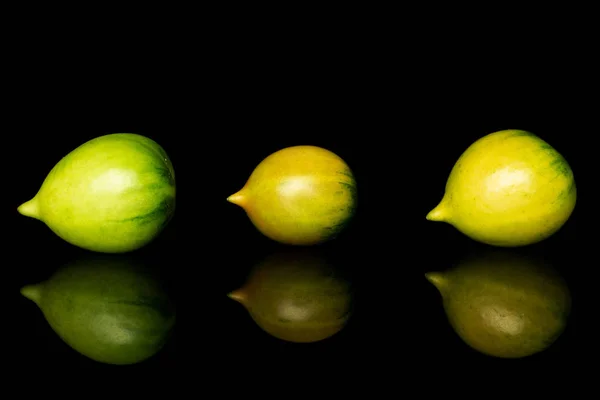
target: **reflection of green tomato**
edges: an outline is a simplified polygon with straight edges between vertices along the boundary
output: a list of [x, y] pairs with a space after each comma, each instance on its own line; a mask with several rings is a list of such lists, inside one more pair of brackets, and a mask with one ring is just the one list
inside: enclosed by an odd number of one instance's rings
[[132, 364], [140, 362], [156, 354], [163, 346], [175, 322], [175, 307], [157, 279], [138, 266], [129, 263], [130, 260], [89, 258], [59, 269], [48, 281], [22, 288], [21, 293], [39, 306], [52, 329], [71, 347], [88, 358], [99, 362], [111, 364]]

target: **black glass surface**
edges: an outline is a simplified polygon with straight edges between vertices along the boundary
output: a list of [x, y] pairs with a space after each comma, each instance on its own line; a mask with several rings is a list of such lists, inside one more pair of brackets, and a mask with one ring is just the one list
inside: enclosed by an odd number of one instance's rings
[[[8, 200], [4, 214], [7, 222], [4, 269], [11, 278], [7, 279], [3, 295], [11, 310], [11, 334], [19, 354], [14, 362], [53, 365], [58, 362], [68, 368], [113, 371], [175, 370], [181, 356], [188, 363], [205, 364], [214, 373], [259, 374], [262, 367], [281, 371], [313, 368], [316, 374], [328, 370], [370, 374], [402, 368], [409, 374], [456, 373], [457, 365], [474, 370], [525, 371], [531, 368], [554, 368], [572, 360], [579, 333], [578, 231], [579, 207], [560, 231], [541, 243], [513, 250], [551, 263], [570, 285], [574, 305], [565, 333], [546, 351], [524, 359], [506, 360], [485, 356], [469, 348], [452, 330], [445, 315], [439, 293], [424, 277], [425, 272], [450, 268], [472, 253], [486, 250], [488, 246], [474, 242], [449, 225], [426, 221], [425, 216], [441, 200], [450, 170], [463, 151], [478, 138], [501, 129], [524, 129], [537, 134], [557, 149], [571, 164], [579, 188], [581, 161], [577, 146], [581, 137], [569, 117], [551, 112], [530, 112], [523, 101], [517, 109], [496, 99], [490, 108], [480, 102], [458, 100], [431, 85], [398, 103], [384, 90], [348, 86], [340, 79], [314, 86], [309, 82], [298, 82], [255, 95], [259, 87], [242, 77], [232, 78], [227, 90], [236, 90], [235, 95], [218, 94], [207, 108], [185, 106], [178, 112], [165, 104], [168, 114], [149, 102], [129, 108], [125, 105], [92, 110], [79, 106], [76, 118], [70, 119], [71, 113], [56, 107], [35, 121], [24, 124], [11, 140]], [[38, 308], [18, 293], [21, 286], [45, 279], [60, 266], [85, 255], [85, 251], [63, 242], [41, 222], [18, 215], [16, 207], [33, 196], [54, 164], [74, 148], [96, 136], [120, 132], [138, 133], [156, 140], [168, 153], [175, 168], [178, 191], [175, 216], [157, 240], [132, 255], [159, 270], [166, 287], [179, 304], [177, 327], [184, 328], [184, 351], [177, 354], [175, 332], [161, 353], [141, 364], [123, 367], [100, 364], [83, 357], [65, 345], [49, 327]], [[353, 221], [337, 239], [315, 247], [314, 251], [349, 277], [354, 289], [353, 313], [346, 327], [331, 338], [311, 344], [290, 343], [273, 337], [258, 327], [241, 305], [226, 296], [243, 284], [253, 267], [270, 255], [287, 249], [256, 231], [243, 210], [225, 200], [242, 187], [256, 166], [268, 155], [285, 147], [303, 144], [323, 147], [342, 157], [354, 172], [358, 187], [358, 209]]]

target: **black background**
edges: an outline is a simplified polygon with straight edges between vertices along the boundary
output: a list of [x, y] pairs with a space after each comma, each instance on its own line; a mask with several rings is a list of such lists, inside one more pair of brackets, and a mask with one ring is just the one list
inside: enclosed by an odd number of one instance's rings
[[[4, 151], [9, 189], [5, 191], [6, 240], [6, 301], [12, 311], [10, 332], [20, 353], [15, 362], [44, 364], [107, 371], [176, 370], [176, 359], [219, 373], [249, 375], [265, 368], [287, 370], [308, 364], [312, 372], [391, 373], [402, 366], [410, 374], [453, 373], [458, 363], [471, 370], [496, 369], [512, 373], [537, 368], [562, 370], [573, 359], [580, 332], [578, 234], [579, 204], [568, 223], [553, 238], [524, 250], [549, 259], [559, 268], [573, 290], [574, 310], [567, 330], [555, 345], [543, 353], [521, 360], [498, 360], [478, 354], [462, 343], [447, 324], [438, 292], [422, 277], [426, 271], [450, 267], [479, 246], [448, 225], [425, 221], [425, 215], [441, 200], [446, 179], [456, 159], [477, 138], [501, 129], [526, 129], [542, 137], [566, 157], [575, 173], [581, 198], [586, 194], [580, 145], [590, 130], [590, 107], [578, 92], [577, 74], [557, 70], [550, 85], [547, 72], [529, 56], [496, 54], [486, 58], [465, 58], [470, 52], [456, 53], [451, 43], [426, 51], [418, 44], [399, 53], [395, 47], [371, 41], [335, 39], [306, 43], [302, 38], [282, 39], [238, 35], [208, 49], [168, 46], [158, 55], [152, 39], [138, 37], [125, 43], [126, 51], [106, 49], [101, 40], [92, 39], [84, 49], [76, 44], [61, 51], [42, 40], [23, 62], [15, 61], [5, 135], [11, 137]], [[174, 163], [178, 187], [178, 204], [175, 218], [157, 241], [138, 253], [143, 260], [160, 266], [178, 304], [178, 328], [184, 327], [184, 351], [176, 356], [175, 336], [160, 355], [144, 364], [128, 367], [101, 366], [78, 355], [61, 342], [45, 323], [38, 309], [18, 293], [22, 285], [42, 280], [60, 266], [83, 253], [57, 238], [43, 223], [17, 215], [16, 207], [33, 196], [54, 164], [71, 150], [93, 137], [116, 132], [143, 133], [163, 146]], [[256, 165], [275, 150], [300, 143], [322, 146], [341, 156], [355, 172], [359, 190], [359, 208], [353, 225], [337, 240], [322, 247], [339, 266], [351, 272], [357, 289], [356, 311], [347, 328], [329, 340], [309, 345], [289, 344], [269, 337], [255, 325], [243, 308], [225, 295], [242, 284], [252, 265], [282, 247], [259, 235], [241, 209], [224, 200], [241, 188]]]

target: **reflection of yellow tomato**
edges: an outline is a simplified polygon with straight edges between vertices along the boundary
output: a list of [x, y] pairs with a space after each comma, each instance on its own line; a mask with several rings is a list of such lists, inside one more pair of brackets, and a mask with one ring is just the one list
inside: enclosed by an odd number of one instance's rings
[[429, 272], [424, 275], [441, 293], [443, 304], [449, 323], [461, 339], [475, 350], [491, 356], [505, 358], [521, 358], [543, 351], [553, 344], [565, 329], [571, 309], [571, 296], [567, 284], [555, 269], [540, 260], [505, 251], [489, 251], [466, 258], [453, 268], [445, 271]]
[[247, 281], [241, 288], [229, 293], [229, 297], [243, 305], [257, 325], [266, 332], [275, 337], [286, 341], [300, 343], [316, 342], [332, 336], [344, 328], [351, 314], [352, 293], [349, 282], [340, 276], [334, 268], [318, 256], [297, 251], [273, 254], [254, 267]]

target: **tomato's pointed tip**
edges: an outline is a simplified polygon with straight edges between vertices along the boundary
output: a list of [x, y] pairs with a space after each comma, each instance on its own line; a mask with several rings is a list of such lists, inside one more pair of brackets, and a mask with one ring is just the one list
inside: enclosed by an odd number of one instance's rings
[[430, 221], [439, 222], [449, 222], [449, 214], [448, 207], [446, 201], [442, 201], [433, 209], [426, 215], [426, 220]]
[[227, 294], [228, 297], [233, 300], [243, 304], [246, 299], [246, 296], [242, 289], [237, 289]]
[[20, 293], [26, 298], [30, 300], [39, 305], [39, 303], [41, 296], [41, 287], [38, 283], [34, 285], [27, 285], [23, 287], [20, 289]]
[[39, 212], [39, 207], [37, 199], [37, 197], [34, 197], [34, 198], [20, 205], [17, 209], [17, 210], [21, 215], [32, 218], [39, 219], [40, 219]]
[[226, 200], [231, 203], [237, 205], [243, 208], [245, 204], [247, 199], [245, 193], [244, 195], [243, 191], [239, 191], [229, 196]]
[[439, 272], [429, 272], [425, 273], [425, 278], [439, 290], [440, 289], [445, 286], [446, 282], [446, 279], [443, 273]]

